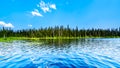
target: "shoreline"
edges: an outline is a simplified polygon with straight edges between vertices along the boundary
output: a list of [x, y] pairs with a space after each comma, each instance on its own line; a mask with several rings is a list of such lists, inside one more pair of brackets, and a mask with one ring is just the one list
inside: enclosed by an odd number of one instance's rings
[[32, 41], [44, 40], [44, 39], [48, 40], [52, 39], [50, 40], [54, 39], [52, 40], [63, 39], [77, 39], [90, 38], [120, 38], [120, 37], [32, 37], [34, 38], [26, 37], [8, 37], [4, 38], [0, 38], [0, 42], [8, 42], [16, 40], [34, 40]]

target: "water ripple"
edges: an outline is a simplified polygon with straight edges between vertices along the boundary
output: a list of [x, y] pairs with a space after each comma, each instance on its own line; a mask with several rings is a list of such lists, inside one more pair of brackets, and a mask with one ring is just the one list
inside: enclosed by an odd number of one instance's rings
[[[39, 44], [35, 42], [16, 41], [9, 43], [0, 43], [0, 68], [120, 68], [120, 50], [116, 48], [120, 45], [119, 43], [119, 39], [118, 38], [116, 42], [116, 39], [108, 39], [110, 40], [105, 39], [101, 40], [103, 39], [97, 40], [99, 39], [92, 39], [92, 41], [89, 39], [83, 42], [83, 40], [78, 42], [77, 44], [75, 43], [70, 44], [64, 47], [63, 45], [62, 48], [59, 44], [59, 46], [54, 46], [46, 44]], [[106, 45], [106, 41], [110, 43], [108, 43]], [[114, 42], [113, 44], [111, 43]]]

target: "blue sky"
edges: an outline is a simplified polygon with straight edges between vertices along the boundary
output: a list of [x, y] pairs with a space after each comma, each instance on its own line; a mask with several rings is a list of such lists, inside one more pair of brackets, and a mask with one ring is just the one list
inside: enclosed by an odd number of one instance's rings
[[90, 28], [115, 28], [120, 27], [120, 0], [0, 0], [0, 27], [4, 26], [5, 27], [11, 27], [14, 29], [21, 29], [36, 28], [52, 26], [58, 25], [58, 26], [62, 25], [66, 27], [68, 24], [71, 28], [75, 28], [77, 25], [80, 29], [85, 28], [85, 29]]

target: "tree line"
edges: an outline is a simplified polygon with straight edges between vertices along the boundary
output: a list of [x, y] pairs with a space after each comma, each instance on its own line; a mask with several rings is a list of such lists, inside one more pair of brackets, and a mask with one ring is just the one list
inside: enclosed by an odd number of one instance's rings
[[16, 30], [16, 31], [9, 28], [4, 28], [4, 27], [0, 29], [0, 37], [120, 37], [120, 28], [106, 29], [93, 29], [95, 28], [89, 29], [79, 29], [76, 25], [76, 28], [70, 28], [69, 25], [66, 27], [61, 26], [49, 27], [37, 29], [28, 29]]

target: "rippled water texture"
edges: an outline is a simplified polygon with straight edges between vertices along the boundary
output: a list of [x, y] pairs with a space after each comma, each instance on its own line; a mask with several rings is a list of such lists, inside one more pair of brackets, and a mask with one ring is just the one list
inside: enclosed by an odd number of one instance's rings
[[0, 68], [120, 68], [120, 39], [109, 38], [109, 39], [102, 38], [96, 39], [89, 38], [89, 39], [70, 40], [50, 40], [32, 41], [22, 41], [4, 42], [0, 42]]

